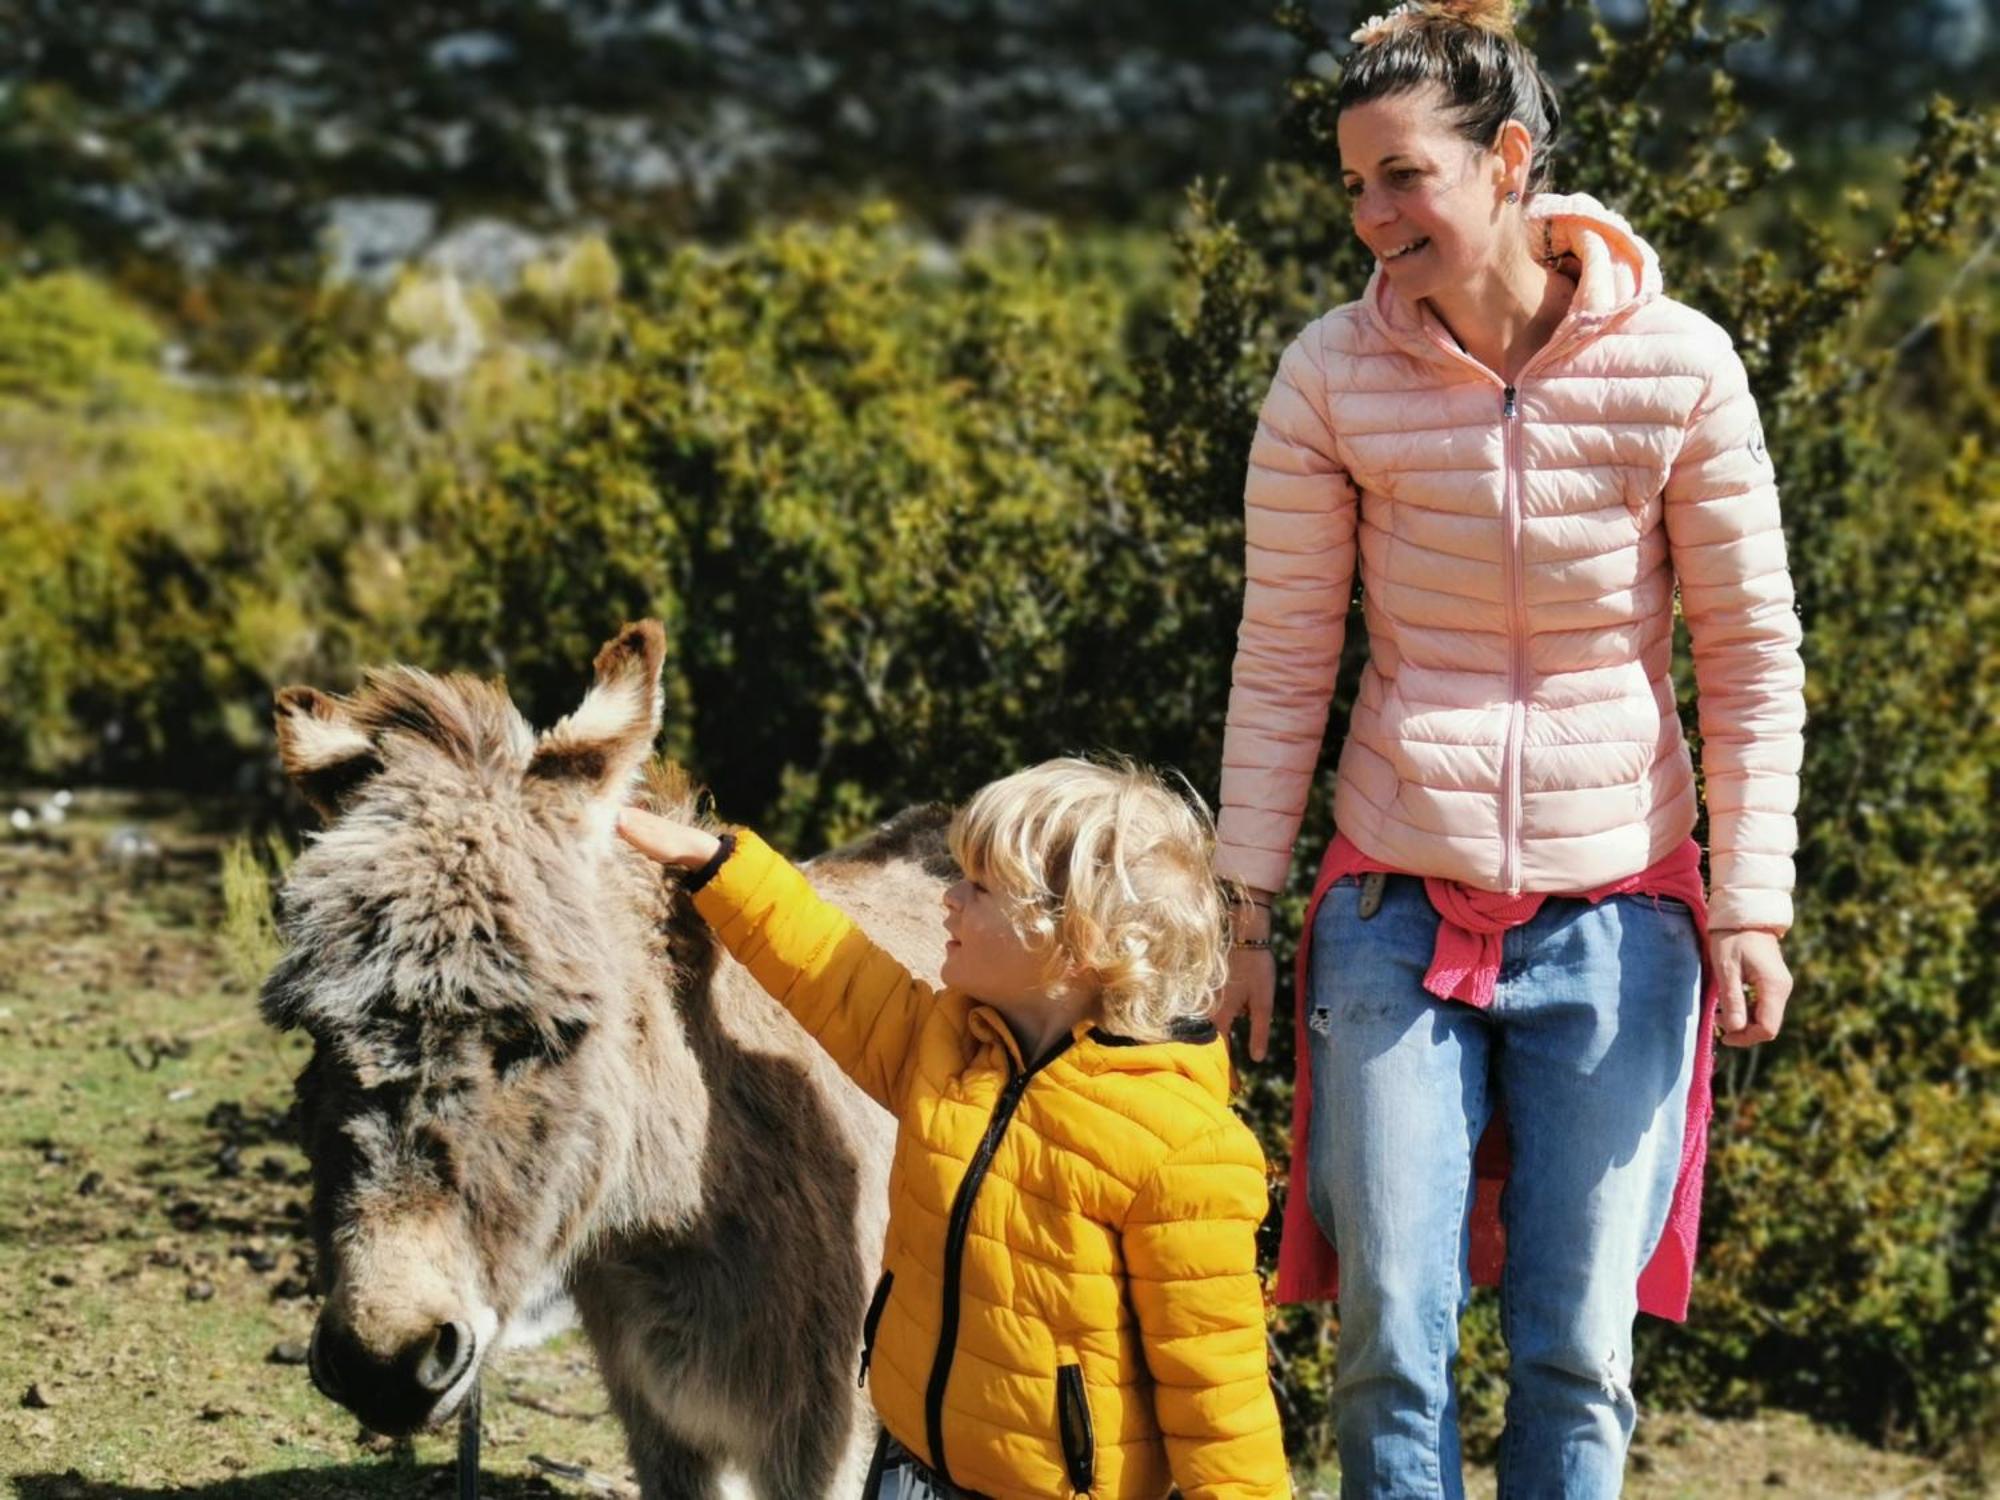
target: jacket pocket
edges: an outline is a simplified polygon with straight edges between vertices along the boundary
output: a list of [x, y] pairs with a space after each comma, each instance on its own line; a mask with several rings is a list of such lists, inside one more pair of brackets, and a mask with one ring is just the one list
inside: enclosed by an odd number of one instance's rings
[[1692, 908], [1684, 901], [1668, 895], [1640, 891], [1630, 893], [1635, 900], [1646, 903], [1655, 910], [1692, 918], [1693, 914]]
[[889, 1297], [893, 1281], [893, 1272], [885, 1270], [880, 1277], [865, 1315], [863, 1330], [863, 1341], [857, 1385], [865, 1388], [878, 1327]]
[[1078, 1364], [1065, 1364], [1057, 1370], [1057, 1400], [1059, 1428], [1067, 1477], [1074, 1491], [1079, 1494], [1089, 1494], [1094, 1480], [1094, 1434], [1081, 1369]]

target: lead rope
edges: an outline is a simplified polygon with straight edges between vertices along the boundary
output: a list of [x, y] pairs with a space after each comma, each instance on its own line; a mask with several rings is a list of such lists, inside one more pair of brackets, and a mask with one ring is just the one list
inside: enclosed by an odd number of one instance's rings
[[459, 1423], [457, 1462], [457, 1493], [460, 1500], [479, 1500], [479, 1457], [481, 1426], [481, 1391], [480, 1382], [476, 1379], [462, 1408]]

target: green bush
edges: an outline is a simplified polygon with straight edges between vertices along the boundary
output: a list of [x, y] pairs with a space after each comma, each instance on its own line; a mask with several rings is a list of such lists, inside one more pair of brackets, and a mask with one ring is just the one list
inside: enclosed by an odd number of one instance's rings
[[660, 614], [670, 626], [667, 748], [696, 766], [726, 808], [761, 814], [792, 841], [833, 839], [900, 802], [967, 791], [1001, 764], [1142, 734], [1164, 743], [1162, 696], [1180, 682], [1178, 665], [1134, 659], [1177, 603], [1179, 535], [1148, 506], [1122, 332], [1139, 266], [1114, 246], [1102, 254], [1038, 236], [940, 260], [879, 208], [839, 226], [782, 228], [721, 257], [686, 249], [634, 275], [606, 365], [573, 389], [565, 416], [496, 451], [486, 473], [445, 487], [424, 507], [418, 634], [435, 656], [491, 663], [544, 718], [567, 706], [595, 642], [633, 613]]
[[[0, 485], [0, 683], [9, 694], [0, 747], [11, 775], [74, 775], [208, 787], [269, 766], [271, 690], [288, 680], [351, 680], [360, 665], [416, 649], [405, 557], [415, 545], [422, 497], [479, 470], [505, 433], [545, 412], [548, 393], [517, 347], [488, 350], [449, 390], [412, 372], [408, 355], [423, 335], [375, 311], [351, 340], [321, 346], [307, 328], [284, 358], [218, 391], [168, 381], [137, 358], [142, 315], [100, 288], [80, 295], [66, 273], [0, 285], [0, 326], [28, 318], [13, 307], [48, 301], [66, 311], [37, 346], [18, 350], [19, 370], [0, 406], [0, 441], [14, 461]], [[357, 321], [350, 307], [328, 306], [327, 324]], [[71, 368], [96, 371], [90, 381], [64, 379]]]
[[1211, 711], [1187, 673], [1218, 670], [1213, 651], [1189, 665], [1148, 648], [1186, 606], [1188, 537], [1148, 500], [1125, 336], [1140, 300], [1168, 271], [1161, 245], [1026, 233], [949, 254], [915, 239], [888, 208], [831, 226], [775, 229], [724, 255], [688, 248], [621, 278], [601, 244], [536, 269], [507, 306], [413, 277], [381, 307], [336, 295], [233, 397], [194, 405], [177, 389], [125, 420], [67, 427], [51, 480], [0, 492], [0, 523], [10, 527], [0, 661], [20, 707], [6, 748], [24, 770], [202, 781], [262, 758], [270, 690], [295, 677], [338, 685], [387, 656], [503, 673], [526, 708], [546, 720], [570, 707], [595, 645], [624, 618], [654, 613], [673, 627], [668, 747], [696, 764], [728, 806], [766, 815], [797, 840], [837, 838], [887, 805], [968, 790], [1000, 763], [1110, 742], [1166, 753]]

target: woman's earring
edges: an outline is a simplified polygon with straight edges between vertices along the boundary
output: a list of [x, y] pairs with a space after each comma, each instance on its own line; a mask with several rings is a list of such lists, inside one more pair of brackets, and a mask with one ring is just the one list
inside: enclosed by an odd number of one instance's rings
[[1510, 190], [1505, 194], [1505, 201], [1510, 204], [1518, 203], [1520, 199], [1520, 195], [1518, 191]]

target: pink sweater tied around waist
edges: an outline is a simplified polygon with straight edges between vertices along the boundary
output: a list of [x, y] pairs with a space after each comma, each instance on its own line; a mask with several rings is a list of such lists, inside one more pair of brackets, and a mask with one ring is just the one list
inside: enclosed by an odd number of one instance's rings
[[[1698, 1236], [1700, 1201], [1712, 1098], [1713, 1026], [1718, 989], [1707, 955], [1709, 930], [1699, 846], [1691, 838], [1639, 873], [1572, 895], [1595, 904], [1614, 894], [1632, 893], [1680, 900], [1692, 911], [1704, 960], [1701, 1011], [1680, 1167], [1665, 1230], [1639, 1280], [1640, 1310], [1675, 1322], [1686, 1319]], [[1276, 1295], [1280, 1302], [1323, 1300], [1337, 1296], [1338, 1257], [1310, 1211], [1305, 1184], [1311, 1101], [1311, 1056], [1306, 1027], [1311, 934], [1320, 902], [1335, 883], [1350, 874], [1405, 873], [1366, 854], [1340, 834], [1326, 852], [1308, 907], [1297, 960], [1295, 1023], [1297, 1062], [1290, 1175], [1279, 1256]], [[1492, 1003], [1505, 932], [1532, 919], [1552, 893], [1507, 894], [1474, 888], [1450, 879], [1424, 877], [1427, 896], [1442, 918], [1424, 988], [1440, 999], [1484, 1008]], [[1470, 1263], [1475, 1284], [1497, 1285], [1504, 1260], [1505, 1236], [1497, 1208], [1508, 1169], [1504, 1120], [1497, 1109], [1475, 1153], [1475, 1186]]]

